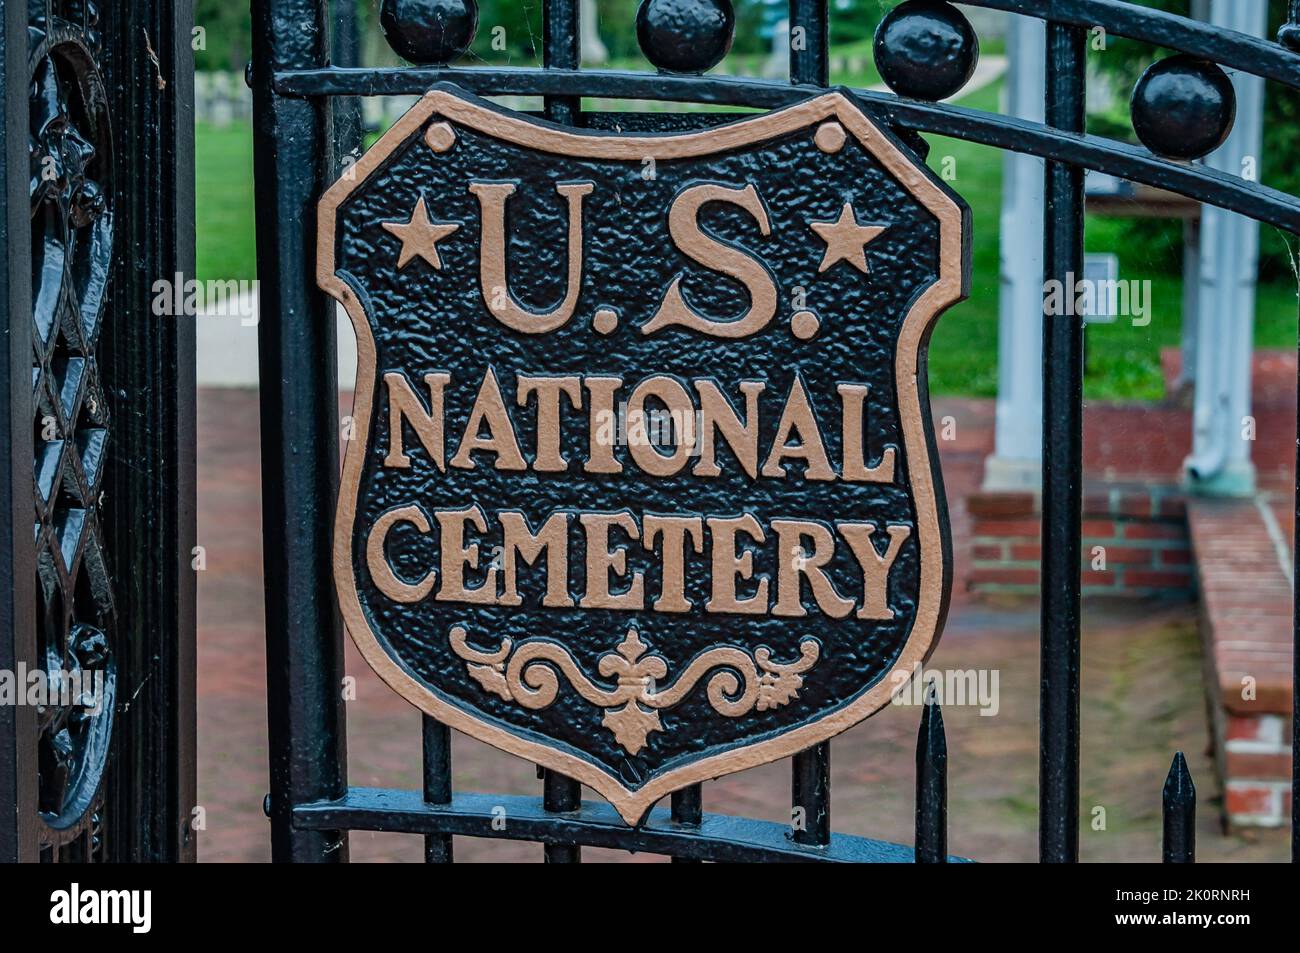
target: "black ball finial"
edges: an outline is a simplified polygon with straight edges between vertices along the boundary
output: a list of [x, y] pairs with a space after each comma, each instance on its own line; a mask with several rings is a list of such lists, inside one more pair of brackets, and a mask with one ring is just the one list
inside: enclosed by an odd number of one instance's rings
[[946, 99], [960, 91], [973, 75], [979, 56], [979, 40], [969, 21], [962, 12], [944, 0], [908, 0], [889, 12], [881, 22], [875, 34], [874, 51], [876, 66], [884, 81], [897, 95], [930, 101]]
[[735, 15], [731, 0], [643, 0], [638, 10], [636, 25], [639, 45], [649, 61], [660, 70], [679, 73], [702, 73], [717, 65], [730, 50], [735, 30]]
[[464, 53], [474, 39], [478, 24], [478, 6], [476, 0], [382, 0], [379, 18], [381, 28], [390, 47], [406, 61], [420, 65], [445, 65]]
[[1231, 131], [1236, 115], [1236, 95], [1231, 80], [1216, 64], [1185, 54], [1178, 54], [1159, 61], [1147, 69], [1135, 87], [1131, 104], [1133, 127], [1139, 138], [1152, 152], [1168, 158], [1187, 160], [1201, 158], [1220, 146]]

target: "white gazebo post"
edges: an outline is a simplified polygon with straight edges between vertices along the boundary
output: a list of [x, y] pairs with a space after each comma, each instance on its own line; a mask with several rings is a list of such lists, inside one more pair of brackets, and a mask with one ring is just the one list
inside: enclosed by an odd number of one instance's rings
[[[1250, 452], [1255, 428], [1250, 424], [1254, 314], [1258, 271], [1259, 223], [1238, 214], [1205, 205], [1201, 229], [1201, 256], [1197, 313], [1184, 318], [1197, 321], [1193, 423], [1193, 451], [1184, 464], [1188, 486], [1199, 493], [1215, 495], [1250, 495], [1255, 489], [1255, 471]], [[1237, 118], [1232, 133], [1222, 147], [1205, 160], [1208, 166], [1234, 176], [1256, 175], [1262, 148], [1264, 80], [1237, 71], [1232, 77], [1238, 100]], [[1209, 18], [1211, 25], [1263, 37], [1267, 28], [1267, 0], [1211, 0]]]
[[[1038, 490], [1041, 484], [1043, 307], [1044, 164], [1040, 158], [1009, 152], [1005, 157], [1000, 241], [999, 362], [995, 452], [986, 462], [984, 487], [988, 490]], [[1013, 15], [1007, 19], [1007, 114], [1041, 123], [1044, 118], [1045, 62], [1045, 26], [1036, 18]]]

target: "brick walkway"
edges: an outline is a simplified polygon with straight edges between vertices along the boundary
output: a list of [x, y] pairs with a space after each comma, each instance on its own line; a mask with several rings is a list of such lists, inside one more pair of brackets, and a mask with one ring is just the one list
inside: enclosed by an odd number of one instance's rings
[[[1085, 611], [1082, 764], [1082, 858], [1099, 862], [1158, 860], [1161, 786], [1174, 750], [1184, 749], [1200, 792], [1199, 853], [1201, 860], [1284, 860], [1289, 844], [1281, 831], [1257, 831], [1225, 837], [1217, 829], [1217, 789], [1209, 756], [1194, 608], [1189, 606], [1089, 601]], [[199, 700], [199, 793], [208, 824], [200, 839], [200, 858], [207, 861], [264, 860], [269, 856], [267, 823], [261, 812], [267, 773], [256, 392], [247, 390], [203, 390], [200, 395], [200, 542], [207, 550], [207, 570], [200, 575]], [[969, 525], [962, 499], [977, 486], [992, 439], [992, 404], [984, 401], [935, 401], [935, 418], [953, 417], [957, 440], [940, 442], [953, 523], [958, 580], [945, 637], [930, 667], [998, 670], [1001, 710], [989, 718], [968, 706], [944, 711], [949, 741], [950, 850], [983, 860], [1032, 860], [1036, 855], [1038, 662], [1036, 605], [1021, 602], [998, 606], [974, 601], [964, 593]], [[832, 743], [833, 826], [838, 830], [910, 844], [913, 819], [914, 745], [920, 710], [893, 706]], [[419, 716], [370, 674], [349, 644], [346, 670], [357, 677], [358, 699], [347, 706], [350, 776], [354, 784], [419, 787]], [[706, 809], [783, 821], [789, 796], [788, 765], [772, 765], [705, 785]], [[461, 790], [540, 793], [532, 767], [458, 735], [454, 743], [454, 785]], [[418, 836], [354, 834], [350, 845], [354, 860], [417, 860], [422, 852]], [[457, 855], [464, 860], [539, 860], [539, 846], [457, 840]], [[647, 860], [588, 849], [586, 859]]]

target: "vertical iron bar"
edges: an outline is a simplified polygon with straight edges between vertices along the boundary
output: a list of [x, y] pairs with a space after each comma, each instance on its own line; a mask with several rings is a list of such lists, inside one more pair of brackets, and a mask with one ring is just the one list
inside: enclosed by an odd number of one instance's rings
[[[580, 66], [581, 44], [579, 17], [579, 0], [543, 0], [543, 62], [546, 67], [577, 70]], [[547, 116], [551, 121], [567, 125], [575, 125], [579, 122], [580, 108], [580, 98], [575, 96], [549, 96], [544, 99]]]
[[[829, 742], [824, 742], [794, 756], [792, 760], [792, 804], [793, 838], [796, 843], [812, 846], [826, 846], [830, 843]], [[789, 0], [790, 79], [792, 83], [825, 87], [829, 81], [829, 21], [826, 0]]]
[[[671, 816], [674, 823], [685, 826], [699, 827], [702, 821], [702, 784], [695, 784], [671, 794]], [[672, 857], [672, 863], [702, 863], [698, 858]]]
[[[1293, 697], [1292, 810], [1291, 855], [1293, 863], [1300, 863], [1300, 572], [1293, 571]], [[1300, 407], [1297, 416], [1297, 451], [1295, 477], [1296, 481], [1295, 500], [1296, 527], [1300, 527]], [[1293, 567], [1300, 568], [1300, 529], [1296, 529], [1294, 543]], [[1300, 0], [1296, 0], [1297, 7], [1293, 19], [1300, 20]], [[1300, 25], [1296, 31], [1300, 35]]]
[[[546, 68], [579, 69], [581, 50], [579, 19], [579, 0], [543, 0], [543, 63]], [[581, 787], [579, 783], [550, 770], [544, 770], [544, 808], [548, 811], [560, 813], [577, 810], [581, 802]], [[577, 125], [580, 120], [580, 98], [571, 96], [547, 96], [545, 100], [545, 112], [551, 121], [566, 125]], [[546, 863], [580, 863], [582, 849], [575, 844], [546, 844], [543, 849]]]
[[[332, 43], [334, 65], [344, 68], [360, 66], [360, 42], [357, 21], [357, 0], [333, 0], [335, 13]], [[335, 97], [333, 100], [336, 148], [340, 161], [346, 156], [359, 157], [364, 140], [364, 126], [360, 97]]]
[[[548, 769], [544, 771], [544, 809], [549, 812], [562, 813], [578, 810], [581, 804], [581, 787], [580, 783]], [[546, 863], [579, 863], [581, 859], [581, 847], [576, 844], [545, 844], [544, 849], [544, 858]]]
[[790, 0], [789, 6], [790, 44], [790, 79], [792, 83], [823, 87], [829, 84], [829, 21], [827, 0]]
[[180, 315], [154, 322], [139, 321], [155, 301], [158, 277], [192, 277], [195, 271], [192, 5], [155, 0], [108, 0], [100, 5], [105, 34], [101, 59], [116, 129], [114, 171], [115, 252], [99, 347], [100, 373], [114, 413], [104, 485], [105, 546], [118, 584], [114, 637], [120, 697], [131, 699], [115, 719], [105, 812], [107, 859], [120, 862], [195, 860], [197, 844], [191, 816], [196, 803], [196, 573], [192, 563], [196, 543], [195, 322]]
[[830, 742], [825, 741], [792, 757], [792, 804], [796, 815], [792, 838], [796, 843], [808, 846], [827, 846], [830, 842], [830, 778], [829, 774]]
[[1162, 858], [1164, 863], [1193, 863], [1195, 859], [1195, 839], [1196, 791], [1182, 752], [1178, 752], [1174, 757], [1163, 788], [1162, 806], [1163, 812], [1163, 843]]
[[931, 686], [927, 691], [917, 745], [916, 758], [915, 854], [917, 863], [946, 863], [948, 855], [946, 837], [947, 780], [947, 759], [946, 738], [940, 705]]
[[[433, 804], [449, 804], [452, 799], [450, 731], [447, 726], [425, 714], [422, 719], [423, 787], [424, 801]], [[453, 843], [451, 834], [431, 834], [425, 836], [425, 863], [450, 863], [453, 859]]]
[[[0, 104], [0, 260], [0, 668], [17, 672], [20, 664], [33, 666], [36, 656], [36, 563], [33, 536], [33, 423], [32, 374], [31, 219], [28, 146], [29, 108], [27, 6], [13, 2], [0, 5], [0, 71], [3, 75], [3, 100]], [[37, 815], [36, 709], [33, 705], [0, 705], [0, 862], [35, 861], [39, 857], [34, 823]]]
[[261, 291], [259, 330], [265, 584], [271, 791], [272, 857], [278, 861], [346, 861], [348, 839], [343, 831], [294, 831], [291, 814], [295, 803], [340, 797], [346, 789], [345, 725], [341, 686], [343, 667], [342, 629], [334, 603], [331, 564], [331, 519], [338, 487], [337, 366], [334, 304], [315, 288], [316, 201], [324, 188], [331, 133], [327, 102], [277, 97], [272, 88], [273, 69], [320, 67], [328, 58], [325, 0], [252, 0], [258, 274]]
[[[1081, 492], [1083, 402], [1083, 317], [1066, 314], [1044, 315], [1043, 441], [1040, 750], [1040, 859], [1045, 862], [1076, 862], [1078, 857]], [[1057, 161], [1046, 162], [1045, 277], [1073, 293], [1073, 281], [1083, 273], [1084, 173], [1081, 168]], [[1071, 133], [1084, 132], [1086, 105], [1086, 30], [1049, 22], [1047, 32], [1046, 124]]]

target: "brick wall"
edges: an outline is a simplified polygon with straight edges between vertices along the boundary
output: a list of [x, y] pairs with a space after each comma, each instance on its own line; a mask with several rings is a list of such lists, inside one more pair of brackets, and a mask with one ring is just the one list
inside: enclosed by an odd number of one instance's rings
[[[1194, 595], [1195, 587], [1183, 494], [1175, 487], [1099, 483], [1088, 485], [1085, 492], [1081, 578], [1084, 593], [1133, 596], [1172, 595], [1184, 598]], [[1032, 493], [983, 491], [968, 497], [967, 505], [971, 518], [971, 569], [966, 582], [970, 590], [983, 593], [1037, 594], [1040, 582], [1041, 527], [1038, 497]]]
[[1289, 563], [1279, 551], [1276, 526], [1270, 531], [1263, 501], [1249, 500], [1194, 500], [1188, 504], [1188, 520], [1195, 554], [1201, 596], [1200, 621], [1216, 767], [1223, 785], [1225, 819], [1229, 827], [1280, 827], [1289, 823], [1291, 808], [1292, 599]]

